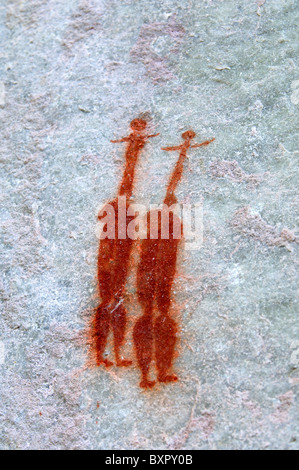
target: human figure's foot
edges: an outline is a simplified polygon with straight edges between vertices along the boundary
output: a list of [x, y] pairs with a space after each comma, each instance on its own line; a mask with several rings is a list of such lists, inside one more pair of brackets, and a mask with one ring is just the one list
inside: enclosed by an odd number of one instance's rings
[[127, 367], [132, 365], [132, 361], [130, 360], [117, 360], [116, 365], [119, 367]]
[[151, 381], [146, 379], [143, 379], [140, 383], [140, 387], [145, 388], [149, 388], [149, 389], [153, 388], [156, 383], [155, 381]]
[[99, 359], [101, 360], [97, 360], [97, 366], [100, 366], [102, 363], [106, 368], [107, 366], [107, 368], [112, 366], [113, 364], [113, 362], [112, 362], [107, 359]]
[[158, 381], [164, 383], [166, 383], [178, 381], [178, 377], [174, 374], [170, 375], [165, 375], [161, 376], [161, 374], [158, 378]]

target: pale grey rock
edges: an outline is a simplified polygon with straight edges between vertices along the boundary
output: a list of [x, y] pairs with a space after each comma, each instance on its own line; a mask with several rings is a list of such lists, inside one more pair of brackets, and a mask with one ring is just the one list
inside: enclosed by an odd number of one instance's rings
[[[153, 0], [2, 0], [0, 7], [1, 230], [0, 405], [0, 448], [11, 449], [298, 449], [298, 342], [296, 236], [298, 196], [297, 149], [296, 144], [299, 82], [297, 28], [298, 4], [293, 0], [260, 1], [244, 0]], [[181, 250], [175, 292], [176, 310], [180, 311], [180, 354], [174, 366], [181, 380], [176, 385], [160, 386], [147, 393], [139, 390], [139, 370], [103, 370], [89, 367], [88, 327], [97, 299], [96, 268], [98, 240], [95, 234], [97, 208], [114, 197], [122, 172], [124, 147], [109, 141], [127, 135], [131, 119], [143, 113], [150, 118], [152, 131], [161, 133], [147, 145], [140, 161], [134, 195], [139, 203], [161, 203], [167, 180], [178, 156], [173, 152], [163, 152], [160, 147], [180, 144], [182, 131], [194, 128], [198, 142], [215, 136], [215, 142], [206, 148], [192, 150], [177, 196], [179, 201], [191, 204], [203, 201], [204, 240], [200, 251]], [[132, 354], [132, 325], [135, 319], [131, 311], [126, 354]], [[221, 164], [225, 177], [212, 176], [209, 168]], [[134, 294], [134, 273], [129, 280], [130, 299]], [[262, 175], [257, 184], [250, 184], [250, 175]], [[227, 174], [227, 162], [236, 162]]]
[[0, 106], [2, 109], [5, 105], [5, 84], [4, 82], [0, 82]]

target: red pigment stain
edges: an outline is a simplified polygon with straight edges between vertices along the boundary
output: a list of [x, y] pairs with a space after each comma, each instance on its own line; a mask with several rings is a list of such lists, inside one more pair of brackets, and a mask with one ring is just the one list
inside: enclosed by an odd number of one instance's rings
[[[102, 364], [107, 367], [112, 366], [113, 362], [103, 357], [109, 333], [111, 330], [113, 335], [115, 362], [117, 366], [128, 366], [132, 364], [132, 360], [121, 359], [120, 351], [124, 342], [127, 323], [127, 311], [124, 305], [124, 295], [129, 266], [130, 256], [134, 240], [126, 236], [128, 224], [135, 217], [126, 215], [124, 221], [120, 222], [118, 215], [118, 197], [109, 203], [115, 209], [115, 233], [113, 238], [101, 239], [98, 256], [98, 284], [101, 297], [101, 304], [97, 307], [93, 321], [93, 340], [96, 357], [96, 362], [98, 366]], [[118, 192], [118, 196], [125, 196], [126, 209], [128, 208], [133, 189], [135, 170], [138, 158], [148, 139], [157, 135], [146, 135], [147, 122], [143, 119], [135, 119], [130, 123], [131, 131], [130, 136], [111, 142], [115, 143], [122, 142], [127, 143], [125, 155], [125, 167], [123, 177]], [[99, 215], [99, 219], [104, 217], [105, 208]]]
[[[181, 43], [185, 34], [185, 30], [181, 25], [176, 22], [175, 17], [173, 17], [167, 22], [159, 22], [143, 25], [140, 31], [139, 37], [135, 45], [132, 49], [130, 54], [133, 60], [142, 61], [148, 74], [154, 83], [162, 82], [166, 82], [173, 79], [174, 75], [170, 69], [169, 56], [177, 54]], [[164, 55], [160, 55], [154, 51], [153, 45], [158, 38], [161, 37], [165, 38], [167, 36], [171, 38], [171, 49]]]
[[[177, 215], [171, 210], [171, 206], [177, 202], [174, 192], [182, 177], [184, 161], [186, 158], [188, 149], [209, 145], [214, 139], [197, 144], [191, 145], [192, 140], [196, 134], [191, 130], [182, 134], [183, 142], [180, 146], [162, 148], [166, 151], [180, 151], [179, 158], [172, 173], [167, 189], [162, 211], [148, 212], [147, 217], [147, 238], [142, 241], [140, 259], [137, 275], [137, 290], [138, 298], [143, 310], [143, 315], [135, 324], [133, 336], [138, 365], [141, 371], [142, 378], [140, 384], [141, 388], [152, 388], [156, 382], [148, 379], [151, 364], [154, 356], [158, 381], [164, 383], [177, 381], [178, 377], [171, 371], [173, 363], [178, 330], [177, 323], [170, 317], [171, 295], [172, 287], [176, 270], [178, 246], [183, 230], [183, 224]], [[163, 225], [168, 219], [167, 211], [170, 215], [167, 230], [168, 238], [163, 238]], [[155, 227], [158, 236], [153, 239], [150, 238], [150, 233]], [[156, 308], [159, 314], [155, 317]]]
[[[133, 341], [138, 366], [141, 372], [140, 387], [145, 388], [152, 388], [156, 382], [149, 379], [150, 368], [154, 358], [157, 373], [157, 381], [165, 383], [174, 382], [179, 379], [172, 371], [178, 332], [178, 327], [170, 312], [172, 297], [172, 287], [176, 273], [178, 247], [183, 231], [182, 220], [176, 215], [173, 207], [177, 202], [175, 191], [182, 177], [187, 150], [209, 145], [214, 139], [191, 145], [196, 134], [190, 130], [182, 134], [183, 144], [173, 147], [166, 147], [161, 150], [179, 152], [179, 157], [168, 183], [163, 209], [147, 212], [147, 238], [142, 240], [139, 263], [137, 269], [137, 295], [144, 314], [136, 322], [133, 331]], [[125, 168], [116, 199], [106, 204], [98, 216], [101, 221], [112, 206], [115, 217], [112, 235], [105, 232], [106, 224], [103, 230], [104, 237], [100, 240], [98, 259], [98, 285], [102, 301], [96, 309], [92, 324], [93, 334], [93, 344], [97, 365], [112, 366], [113, 362], [103, 356], [110, 331], [113, 335], [114, 353], [116, 366], [129, 366], [133, 361], [121, 358], [121, 348], [124, 343], [127, 324], [127, 312], [124, 302], [125, 289], [130, 267], [130, 258], [134, 241], [128, 234], [128, 225], [135, 217], [127, 215], [134, 184], [135, 171], [139, 156], [148, 139], [159, 134], [146, 135], [147, 122], [143, 119], [135, 119], [130, 123], [131, 131], [129, 136], [113, 142], [122, 142], [127, 143], [125, 155]], [[119, 206], [120, 196], [124, 196], [124, 207]], [[121, 213], [126, 214], [122, 218]]]

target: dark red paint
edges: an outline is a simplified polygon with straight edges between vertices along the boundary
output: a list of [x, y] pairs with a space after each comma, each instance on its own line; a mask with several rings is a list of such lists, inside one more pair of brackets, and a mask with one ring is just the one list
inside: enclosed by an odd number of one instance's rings
[[[114, 207], [116, 219], [115, 234], [114, 239], [102, 239], [100, 243], [98, 257], [98, 282], [100, 294], [102, 299], [101, 304], [97, 307], [93, 322], [93, 341], [96, 357], [96, 362], [98, 366], [102, 364], [108, 367], [114, 363], [109, 360], [104, 358], [103, 355], [110, 330], [113, 332], [115, 361], [117, 366], [129, 366], [133, 361], [121, 359], [120, 350], [123, 344], [125, 336], [127, 320], [127, 313], [124, 303], [124, 293], [129, 267], [129, 263], [133, 240], [126, 236], [128, 223], [134, 218], [127, 216], [120, 227], [118, 219], [118, 198], [108, 203]], [[129, 203], [129, 199], [132, 194], [136, 164], [137, 164], [138, 158], [148, 139], [159, 134], [151, 135], [146, 135], [145, 132], [147, 125], [146, 121], [142, 119], [135, 119], [130, 123], [131, 131], [129, 136], [113, 142], [127, 142], [125, 157], [126, 164], [122, 180], [118, 192], [118, 196], [126, 196], [126, 204], [128, 209]], [[119, 230], [126, 235], [119, 237]], [[103, 218], [103, 214], [98, 217]]]
[[[158, 382], [174, 382], [179, 378], [171, 372], [174, 356], [178, 330], [177, 323], [170, 317], [171, 296], [172, 286], [176, 270], [177, 256], [179, 239], [175, 235], [175, 225], [179, 224], [183, 231], [182, 221], [170, 210], [169, 214], [169, 239], [162, 239], [163, 215], [160, 210], [157, 219], [158, 239], [150, 239], [150, 219], [153, 214], [150, 211], [147, 215], [147, 225], [148, 229], [147, 238], [142, 241], [140, 259], [137, 276], [137, 290], [138, 298], [143, 310], [143, 315], [135, 324], [133, 335], [138, 364], [142, 375], [140, 386], [144, 388], [152, 388], [156, 382], [149, 380], [148, 375], [154, 354], [157, 372]], [[172, 173], [167, 189], [164, 201], [165, 206], [169, 207], [177, 202], [174, 192], [182, 176], [184, 162], [189, 148], [196, 148], [210, 144], [214, 139], [198, 144], [190, 145], [196, 134], [192, 131], [187, 131], [181, 135], [184, 141], [181, 145], [174, 147], [169, 147], [162, 149], [168, 151], [176, 150], [180, 152], [179, 158]], [[155, 307], [158, 311], [158, 316], [154, 318]]]
[[[176, 270], [178, 246], [183, 230], [182, 222], [170, 207], [177, 202], [174, 192], [182, 177], [184, 161], [189, 148], [196, 148], [210, 144], [214, 139], [198, 144], [190, 145], [195, 135], [193, 131], [182, 133], [183, 143], [175, 147], [169, 147], [162, 149], [168, 151], [180, 151], [179, 158], [172, 173], [167, 188], [163, 210], [147, 212], [147, 237], [141, 244], [140, 261], [137, 268], [137, 295], [143, 311], [142, 317], [137, 320], [133, 332], [134, 345], [138, 363], [142, 376], [140, 386], [144, 388], [152, 388], [156, 382], [149, 379], [150, 366], [154, 357], [158, 382], [175, 382], [178, 378], [172, 371], [178, 332], [177, 324], [170, 315], [172, 288]], [[132, 361], [121, 358], [120, 350], [124, 342], [127, 323], [127, 313], [124, 303], [125, 288], [130, 267], [130, 257], [134, 240], [127, 236], [127, 227], [134, 217], [127, 214], [133, 189], [136, 165], [140, 154], [148, 139], [157, 135], [146, 135], [147, 122], [142, 119], [134, 119], [131, 123], [131, 132], [129, 136], [113, 142], [127, 142], [124, 173], [117, 196], [125, 196], [125, 213], [124, 220], [121, 219], [118, 197], [109, 203], [99, 214], [100, 220], [108, 210], [108, 205], [114, 207], [115, 219], [114, 237], [105, 238], [100, 241], [98, 257], [98, 284], [102, 302], [96, 309], [92, 325], [92, 336], [97, 365], [111, 366], [113, 362], [103, 356], [109, 333], [113, 333], [115, 360], [117, 366], [130, 366]], [[155, 223], [156, 236], [152, 236], [152, 216]], [[166, 222], [168, 226], [167, 237], [163, 236]], [[169, 211], [169, 220], [163, 216]]]

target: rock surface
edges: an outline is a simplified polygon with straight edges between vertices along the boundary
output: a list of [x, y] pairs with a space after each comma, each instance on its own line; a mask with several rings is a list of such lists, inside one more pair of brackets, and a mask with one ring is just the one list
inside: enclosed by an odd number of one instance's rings
[[[298, 449], [298, 421], [299, 349], [296, 298], [296, 209], [298, 204], [295, 141], [299, 94], [298, 50], [296, 46], [298, 8], [294, 0], [164, 0], [2, 0], [0, 7], [1, 228], [0, 407], [0, 448], [12, 449]], [[213, 137], [217, 138], [208, 148], [193, 150], [177, 194], [180, 203], [203, 203], [203, 243], [200, 250], [190, 251], [181, 249], [174, 308], [180, 311], [180, 353], [174, 365], [180, 381], [143, 392], [139, 387], [139, 371], [135, 368], [106, 370], [89, 366], [88, 325], [97, 300], [96, 269], [98, 240], [95, 233], [97, 208], [114, 197], [123, 169], [123, 146], [109, 141], [127, 135], [130, 121], [142, 113], [149, 117], [153, 131], [161, 134], [148, 143], [140, 161], [134, 195], [138, 203], [161, 203], [167, 180], [177, 158], [175, 153], [159, 150], [166, 145], [179, 145], [182, 131], [193, 128], [199, 141]], [[131, 317], [126, 352], [132, 355]], [[134, 296], [134, 273], [128, 295]]]

